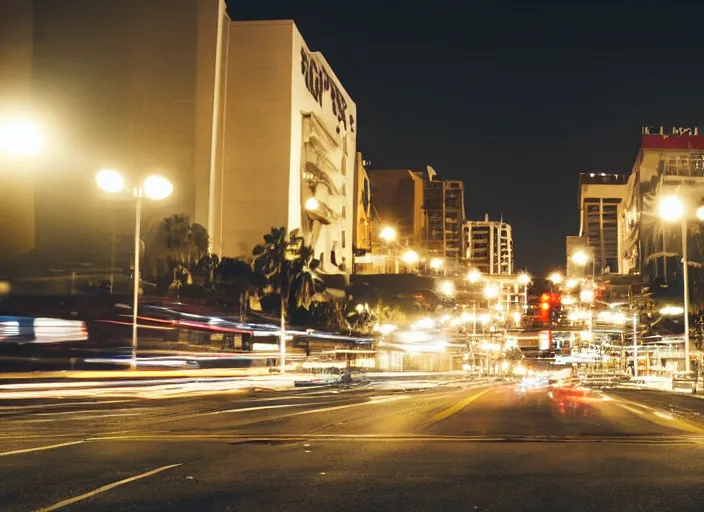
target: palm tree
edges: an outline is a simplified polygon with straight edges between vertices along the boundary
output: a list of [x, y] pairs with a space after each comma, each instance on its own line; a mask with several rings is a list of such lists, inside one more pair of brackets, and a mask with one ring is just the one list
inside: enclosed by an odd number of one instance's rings
[[308, 309], [314, 294], [321, 292], [324, 288], [322, 282], [315, 274], [314, 270], [318, 264], [312, 257], [314, 252], [311, 247], [305, 245], [297, 230], [292, 231], [287, 235], [284, 227], [270, 229], [270, 233], [264, 234], [264, 244], [257, 245], [253, 250], [254, 259], [252, 263], [253, 272], [263, 277], [265, 281], [264, 292], [270, 294], [279, 294], [281, 298], [281, 306], [282, 314], [286, 314], [289, 308], [297, 308]]
[[196, 264], [202, 260], [208, 254], [209, 238], [207, 231], [202, 225], [190, 222], [190, 218], [186, 215], [173, 215], [163, 219], [159, 228], [160, 233], [165, 241], [169, 255], [168, 257], [172, 265], [181, 264], [191, 271], [195, 268]]

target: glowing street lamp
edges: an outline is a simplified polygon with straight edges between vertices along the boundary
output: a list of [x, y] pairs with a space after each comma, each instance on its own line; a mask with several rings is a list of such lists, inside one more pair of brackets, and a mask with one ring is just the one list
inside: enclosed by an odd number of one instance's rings
[[[689, 343], [689, 294], [688, 271], [688, 254], [687, 247], [688, 237], [687, 218], [685, 214], [685, 206], [682, 200], [676, 196], [672, 195], [668, 195], [660, 199], [658, 206], [658, 213], [661, 218], [668, 222], [674, 222], [681, 221], [682, 258], [683, 268], [683, 273], [684, 325], [685, 365], [685, 371], [690, 372]], [[696, 212], [697, 218], [704, 219], [704, 209], [700, 206]]]
[[523, 285], [523, 293], [524, 303], [523, 307], [524, 309], [524, 313], [527, 313], [528, 307], [528, 286], [531, 281], [531, 276], [524, 272], [518, 275], [517, 281], [519, 285]]
[[429, 265], [432, 270], [439, 270], [443, 268], [444, 264], [444, 258], [435, 257], [430, 260], [430, 261]]
[[0, 152], [12, 156], [28, 156], [33, 155], [39, 152], [43, 144], [43, 137], [38, 127], [30, 122], [23, 120], [11, 120], [0, 124]]
[[395, 240], [396, 240], [397, 235], [396, 231], [393, 227], [387, 226], [381, 230], [379, 237], [382, 239], [386, 242], [389, 243]]
[[499, 293], [499, 288], [498, 286], [493, 284], [488, 284], [484, 289], [483, 293], [485, 298], [489, 299], [493, 299], [498, 297]]
[[530, 276], [526, 273], [522, 273], [518, 275], [517, 280], [518, 284], [526, 286], [530, 284], [531, 280]]
[[571, 258], [572, 262], [580, 266], [586, 266], [590, 258], [586, 251], [582, 250], [579, 250], [573, 254]]
[[[167, 178], [157, 175], [151, 175], [133, 189], [136, 205], [134, 251], [134, 277], [133, 300], [131, 368], [136, 370], [136, 356], [138, 332], [138, 314], [140, 271], [140, 250], [141, 240], [140, 235], [142, 198], [146, 197], [153, 200], [163, 200], [173, 192], [173, 185]], [[110, 169], [103, 169], [96, 174], [96, 183], [99, 188], [108, 193], [118, 193], [126, 189], [124, 178], [120, 172]]]
[[570, 290], [574, 288], [579, 284], [579, 280], [577, 279], [571, 278], [566, 280], [565, 284], [565, 288], [569, 290]]
[[413, 250], [409, 249], [402, 255], [401, 260], [408, 265], [411, 266], [415, 264], [419, 261], [419, 256], [417, 252]]
[[473, 270], [470, 270], [466, 277], [469, 282], [473, 284], [476, 283], [481, 280], [482, 276], [481, 272], [480, 271], [476, 269], [471, 269]]
[[548, 276], [548, 280], [550, 280], [554, 285], [558, 285], [562, 283], [564, 278], [563, 279], [563, 275], [559, 272], [553, 272]]

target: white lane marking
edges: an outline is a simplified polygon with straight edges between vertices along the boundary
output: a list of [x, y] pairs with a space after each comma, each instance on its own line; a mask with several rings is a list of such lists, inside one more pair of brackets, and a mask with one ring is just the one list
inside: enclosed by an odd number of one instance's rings
[[242, 408], [229, 409], [213, 411], [205, 413], [195, 413], [196, 416], [203, 416], [223, 414], [229, 413], [248, 412], [262, 410], [282, 408], [301, 407], [305, 406], [310, 404], [278, 404], [280, 405], [257, 406]]
[[62, 447], [80, 444], [84, 442], [83, 440], [76, 441], [63, 443], [52, 445], [41, 446], [32, 448], [22, 449], [5, 452], [0, 452], [0, 457], [25, 453], [48, 450]]
[[66, 499], [47, 507], [39, 509], [37, 512], [49, 512], [75, 503], [86, 499], [124, 484], [132, 482], [182, 465], [182, 463], [165, 466], [109, 484], [105, 485], [81, 495]]

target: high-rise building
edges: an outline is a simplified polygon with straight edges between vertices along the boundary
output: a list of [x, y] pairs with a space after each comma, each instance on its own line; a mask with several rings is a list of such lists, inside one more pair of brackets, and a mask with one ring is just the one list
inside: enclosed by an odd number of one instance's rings
[[489, 215], [485, 214], [484, 221], [466, 221], [464, 225], [464, 238], [466, 242], [465, 258], [470, 267], [475, 268], [484, 274], [491, 275], [502, 275], [513, 274], [514, 261], [512, 231], [511, 226], [506, 222], [489, 220]]
[[[585, 246], [582, 250], [588, 253], [589, 259], [588, 264], [594, 274], [615, 273], [621, 273], [619, 256], [621, 244], [620, 236], [622, 219], [619, 213], [627, 192], [627, 175], [600, 173], [582, 173], [579, 178], [580, 234]], [[569, 261], [573, 254], [568, 253], [567, 257]]]
[[344, 275], [351, 271], [354, 224], [357, 119], [356, 106], [322, 54], [309, 49], [292, 20], [274, 21], [231, 22], [229, 29], [226, 96], [224, 123], [226, 148], [222, 180], [216, 191], [219, 203], [216, 207], [215, 237], [221, 240], [223, 255], [247, 255], [272, 226], [284, 226], [289, 230], [298, 229], [313, 248], [314, 255], [321, 263], [319, 269], [322, 273]]
[[403, 245], [416, 248], [420, 247], [424, 232], [423, 197], [424, 191], [422, 178], [412, 171], [405, 169], [393, 169], [391, 170], [370, 170], [370, 178], [373, 189], [373, 214], [378, 217], [378, 225], [376, 231], [372, 233], [373, 243], [378, 243], [379, 232], [385, 225], [396, 229], [398, 241]]
[[[620, 252], [622, 273], [641, 273], [646, 280], [675, 277], [681, 274], [681, 223], [668, 223], [658, 216], [659, 199], [672, 194], [677, 195], [683, 202], [686, 219], [696, 219], [695, 210], [702, 202], [704, 195], [704, 136], [700, 135], [698, 128], [686, 128], [644, 127], [642, 133], [641, 147], [627, 181], [625, 197], [622, 207], [622, 248]], [[701, 261], [704, 253], [697, 243], [689, 243], [688, 260]], [[688, 230], [689, 238], [693, 234]]]
[[424, 248], [429, 257], [440, 257], [444, 259], [446, 267], [457, 264], [463, 256], [464, 250], [463, 226], [465, 221], [464, 194], [464, 183], [460, 181], [438, 179], [434, 170], [429, 166], [424, 182], [423, 199], [423, 207], [425, 218]]

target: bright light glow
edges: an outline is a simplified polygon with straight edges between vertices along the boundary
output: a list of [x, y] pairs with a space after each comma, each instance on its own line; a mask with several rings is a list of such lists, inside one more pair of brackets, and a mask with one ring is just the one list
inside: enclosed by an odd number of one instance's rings
[[684, 311], [684, 308], [679, 306], [666, 306], [662, 308], [659, 311], [661, 315], [672, 316], [676, 316], [683, 315]]
[[482, 274], [476, 269], [472, 269], [467, 275], [467, 280], [471, 283], [475, 283], [482, 279]]
[[26, 156], [33, 155], [39, 152], [43, 143], [43, 139], [40, 130], [30, 122], [17, 120], [13, 120], [0, 125], [0, 153], [4, 153], [16, 156]]
[[587, 311], [583, 311], [577, 310], [579, 311], [571, 311], [568, 315], [568, 320], [572, 322], [574, 322], [582, 320], [587, 320], [591, 317], [591, 313]]
[[548, 276], [548, 280], [550, 280], [553, 284], [558, 285], [562, 283], [563, 279], [563, 277], [561, 273], [557, 272], [553, 272]]
[[444, 262], [443, 258], [440, 258], [436, 257], [431, 259], [429, 264], [430, 268], [434, 270], [438, 270], [442, 268], [444, 266]]
[[402, 256], [401, 258], [403, 262], [409, 265], [413, 265], [419, 261], [419, 257], [418, 253], [412, 250], [407, 250]]
[[143, 187], [144, 195], [150, 199], [155, 200], [163, 200], [172, 194], [173, 190], [173, 184], [165, 177], [158, 175], [151, 175], [144, 180]]
[[497, 298], [499, 294], [499, 290], [500, 291], [498, 286], [493, 284], [488, 284], [484, 289], [483, 293], [485, 298], [490, 299]]
[[375, 325], [373, 331], [378, 332], [383, 335], [387, 335], [390, 334], [398, 329], [397, 325], [391, 324], [378, 324], [376, 325]]
[[522, 315], [521, 314], [520, 312], [513, 312], [513, 317], [514, 323], [519, 324], [520, 324]]
[[594, 290], [589, 288], [585, 288], [580, 291], [580, 299], [582, 302], [589, 303], [593, 302], [595, 297]]
[[414, 323], [414, 328], [419, 329], [431, 329], [433, 328], [435, 323], [434, 322], [430, 317], [426, 317]]
[[124, 178], [122, 176], [119, 172], [111, 169], [105, 169], [98, 172], [96, 176], [96, 182], [99, 188], [110, 193], [116, 193], [124, 190], [125, 186]]
[[526, 273], [522, 273], [518, 275], [517, 280], [518, 284], [523, 285], [528, 285], [531, 281], [531, 277]]
[[440, 319], [440, 323], [442, 324], [446, 323], [451, 320], [451, 316], [448, 314], [444, 314]]
[[467, 312], [463, 312], [460, 316], [460, 321], [463, 323], [473, 322], [477, 320], [474, 314], [471, 314]]
[[501, 350], [501, 346], [497, 343], [484, 342], [480, 345], [480, 349], [484, 351], [488, 351], [497, 352]]
[[454, 297], [456, 293], [454, 282], [449, 280], [444, 280], [438, 284], [438, 289], [441, 294], [447, 297]]
[[699, 206], [696, 211], [696, 215], [699, 220], [704, 220], [704, 206]]
[[504, 308], [502, 304], [501, 305], [500, 303], [495, 305], [495, 310], [498, 311], [503, 311]]
[[465, 363], [462, 367], [463, 371], [469, 371], [471, 370], [471, 366], [469, 364]]
[[509, 367], [509, 362], [507, 361], [503, 361], [502, 364], [502, 369], [503, 371], [507, 371]]
[[429, 333], [421, 331], [405, 331], [397, 333], [396, 337], [401, 341], [405, 343], [415, 343], [426, 342], [431, 341], [432, 337]]
[[381, 230], [379, 237], [384, 240], [387, 242], [390, 242], [395, 240], [397, 235], [396, 231], [393, 227], [387, 226]]
[[569, 289], [573, 289], [574, 288], [579, 284], [579, 280], [578, 279], [570, 278], [565, 283], [565, 288]]
[[662, 197], [658, 206], [658, 212], [660, 217], [666, 221], [671, 222], [679, 220], [684, 214], [684, 204], [679, 198], [673, 195]]
[[549, 303], [547, 303], [543, 302], [542, 304], [541, 302], [541, 309], [546, 310], [550, 309], [550, 307]]
[[306, 200], [305, 205], [304, 205], [306, 210], [311, 211], [317, 210], [319, 206], [319, 204], [318, 200], [314, 197], [311, 197]]
[[618, 312], [614, 313], [610, 311], [603, 311], [598, 313], [597, 318], [601, 322], [617, 324], [621, 325], [625, 323], [626, 319], [625, 314]]
[[519, 365], [515, 367], [514, 368], [512, 373], [517, 376], [525, 376], [527, 373], [527, 369], [523, 366]]
[[490, 322], [491, 318], [490, 314], [486, 313], [484, 313], [479, 316], [480, 323], [484, 325], [488, 324]]
[[355, 311], [359, 314], [363, 313], [364, 309], [364, 305], [360, 303], [358, 303], [355, 307]]
[[571, 258], [572, 262], [576, 264], [581, 266], [585, 266], [588, 263], [589, 259], [589, 255], [583, 250], [579, 250], [573, 254]]
[[564, 305], [572, 305], [576, 303], [577, 301], [575, 297], [570, 295], [566, 295], [561, 297], [561, 303]]

